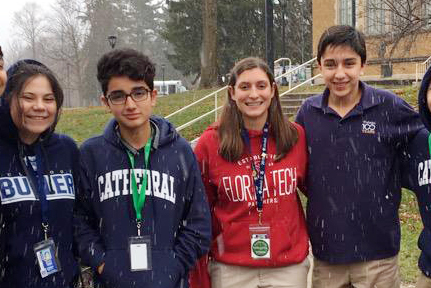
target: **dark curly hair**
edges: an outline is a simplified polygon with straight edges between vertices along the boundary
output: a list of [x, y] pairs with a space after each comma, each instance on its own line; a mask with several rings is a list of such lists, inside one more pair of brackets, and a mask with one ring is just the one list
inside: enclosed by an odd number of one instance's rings
[[112, 77], [117, 77], [126, 76], [134, 81], [144, 81], [152, 91], [154, 88], [155, 66], [146, 55], [133, 49], [116, 49], [103, 55], [99, 60], [97, 66], [97, 77], [102, 89], [104, 95], [106, 95], [108, 88], [108, 84]]

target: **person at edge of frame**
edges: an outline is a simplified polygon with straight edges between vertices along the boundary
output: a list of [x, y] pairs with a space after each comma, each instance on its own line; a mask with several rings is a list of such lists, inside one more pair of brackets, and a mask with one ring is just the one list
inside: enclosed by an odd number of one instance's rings
[[173, 125], [163, 118], [151, 114], [156, 102], [157, 92], [154, 88], [155, 67], [148, 57], [133, 49], [118, 49], [105, 54], [98, 60], [97, 75], [103, 94], [100, 98], [102, 102], [114, 117], [107, 125], [103, 134], [86, 140], [80, 148], [81, 156], [81, 172], [82, 192], [77, 200], [75, 237], [83, 264], [92, 267], [94, 274], [95, 287], [115, 288], [187, 287], [187, 277], [189, 268], [193, 266], [198, 258], [208, 251], [211, 235], [210, 212], [196, 159], [188, 142], [177, 133]]
[[212, 214], [213, 236], [209, 257], [204, 257], [190, 275], [191, 288], [276, 287], [293, 287], [302, 288], [307, 286], [307, 275], [310, 265], [307, 257], [309, 247], [304, 214], [297, 191], [297, 187], [304, 191], [307, 162], [307, 154], [304, 130], [300, 125], [291, 122], [283, 116], [278, 91], [273, 75], [264, 61], [257, 58], [245, 58], [237, 63], [231, 71], [226, 101], [219, 121], [209, 126], [200, 138], [195, 149]]
[[418, 239], [418, 246], [421, 252], [418, 262], [420, 273], [416, 285], [417, 288], [431, 288], [431, 170], [431, 159], [430, 154], [431, 150], [431, 140], [429, 131], [431, 130], [431, 68], [429, 68], [422, 80], [418, 95], [419, 112], [422, 120], [425, 126], [410, 143], [406, 151], [402, 154], [403, 158], [403, 179], [405, 186], [416, 194], [420, 213], [424, 227]]
[[317, 59], [326, 87], [322, 94], [307, 99], [300, 108], [295, 120], [305, 128], [309, 155], [307, 182], [308, 201], [306, 210], [308, 231], [314, 257], [314, 264], [312, 282], [314, 288], [361, 287], [395, 288], [400, 286], [398, 255], [400, 247], [400, 223], [398, 214], [401, 198], [401, 168], [399, 156], [402, 150], [423, 126], [417, 113], [406, 102], [389, 91], [374, 88], [359, 80], [360, 76], [366, 65], [366, 48], [364, 36], [352, 26], [338, 25], [329, 28], [322, 33], [318, 46]]
[[[42, 64], [34, 60], [26, 59], [13, 64], [8, 70], [5, 91], [1, 98], [0, 117], [0, 253], [0, 287], [35, 288], [74, 287], [79, 274], [79, 267], [73, 252], [73, 210], [79, 170], [79, 151], [74, 141], [66, 135], [61, 135], [54, 132], [58, 120], [64, 97], [61, 87], [52, 71]], [[2, 76], [0, 84], [4, 83]]]

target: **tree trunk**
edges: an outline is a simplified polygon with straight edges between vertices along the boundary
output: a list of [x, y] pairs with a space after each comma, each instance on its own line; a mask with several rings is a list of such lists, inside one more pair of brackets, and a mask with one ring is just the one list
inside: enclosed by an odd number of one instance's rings
[[201, 77], [200, 88], [210, 88], [217, 85], [217, 4], [217, 0], [203, 0], [202, 4], [203, 30], [203, 37], [202, 48], [203, 52], [201, 58]]

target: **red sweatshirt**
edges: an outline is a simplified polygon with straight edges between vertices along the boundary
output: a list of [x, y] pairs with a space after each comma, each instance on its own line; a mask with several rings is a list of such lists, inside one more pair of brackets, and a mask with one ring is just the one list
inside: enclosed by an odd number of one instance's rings
[[[296, 187], [302, 188], [305, 179], [307, 160], [306, 143], [304, 131], [300, 125], [294, 123], [299, 133], [299, 138], [296, 144], [282, 160], [275, 162], [276, 148], [275, 139], [270, 135], [269, 139], [265, 173], [262, 222], [270, 225], [271, 251], [271, 259], [264, 259], [256, 260], [251, 258], [249, 224], [258, 224], [258, 214], [256, 210], [256, 192], [252, 176], [251, 161], [254, 161], [255, 167], [259, 168], [261, 149], [261, 131], [249, 131], [251, 147], [251, 153], [244, 153], [240, 160], [233, 162], [226, 161], [217, 153], [219, 146], [218, 136], [216, 127], [211, 126], [203, 133], [198, 142], [195, 151], [200, 167], [212, 214], [213, 239], [209, 256], [217, 261], [232, 265], [255, 267], [280, 267], [302, 262], [308, 254], [308, 237], [304, 215], [297, 193]], [[193, 276], [191, 283], [193, 287]]]

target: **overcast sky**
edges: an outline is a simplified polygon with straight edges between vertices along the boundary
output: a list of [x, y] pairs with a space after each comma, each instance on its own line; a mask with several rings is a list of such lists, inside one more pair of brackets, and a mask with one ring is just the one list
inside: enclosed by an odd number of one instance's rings
[[56, 0], [39, 0], [35, 1], [27, 0], [1, 0], [0, 9], [0, 45], [5, 46], [9, 43], [9, 39], [13, 34], [13, 29], [12, 20], [14, 13], [22, 9], [25, 4], [31, 2], [35, 2], [45, 11], [49, 10], [51, 4], [53, 4]]

